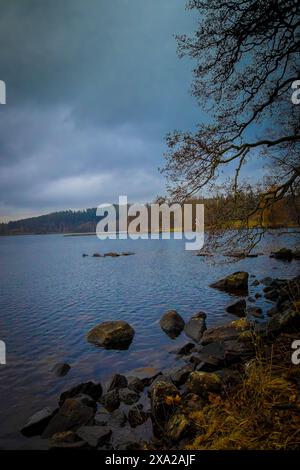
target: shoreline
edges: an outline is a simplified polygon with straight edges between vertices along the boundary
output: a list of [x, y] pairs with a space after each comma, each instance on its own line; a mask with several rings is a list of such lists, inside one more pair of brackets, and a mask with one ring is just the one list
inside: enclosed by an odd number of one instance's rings
[[[247, 392], [259, 391], [259, 384], [264, 383], [266, 387], [280, 383], [279, 391], [274, 387], [272, 394], [282, 393], [282, 387], [288, 396], [294, 392], [293, 381], [289, 380], [300, 372], [290, 361], [292, 351], [275, 359], [274, 350], [290, 338], [298, 339], [296, 333], [299, 329], [299, 306], [300, 276], [288, 281], [269, 279], [264, 289], [264, 296], [275, 305], [269, 312], [269, 319], [265, 325], [251, 321], [245, 315], [224, 325], [204, 330], [198, 341], [193, 339], [174, 354], [174, 368], [167, 370], [149, 370], [139, 376], [125, 376], [115, 373], [107, 385], [90, 382], [79, 384], [66, 391], [60, 396], [58, 408], [43, 415], [42, 422], [36, 418], [23, 427], [23, 434], [32, 432], [43, 437], [43, 444], [47, 443], [51, 449], [96, 448], [102, 450], [184, 449], [195, 450], [203, 448], [235, 448], [241, 444], [232, 442], [233, 428], [223, 430], [222, 425], [223, 421], [218, 423], [224, 444], [212, 442], [209, 430], [219, 414], [224, 418], [224, 407], [234, 407], [231, 397], [239, 397], [241, 410], [232, 409], [233, 416], [238, 421], [247, 407], [254, 406], [253, 397], [247, 403]], [[291, 431], [281, 420], [282, 433], [270, 446], [278, 446]], [[294, 369], [291, 377], [287, 378], [279, 367], [281, 360], [285, 363], [284, 371]], [[184, 366], [176, 367], [176, 361], [179, 357], [186, 362]], [[145, 426], [151, 427], [151, 436], [145, 439]], [[206, 317], [201, 316], [197, 325], [202, 327]], [[277, 420], [287, 416], [285, 411], [276, 416]], [[291, 448], [300, 445], [300, 440], [287, 446]], [[208, 415], [211, 419], [200, 432]], [[300, 402], [294, 405], [296, 412], [300, 407]], [[253, 448], [253, 441], [249, 447], [244, 442], [245, 448]], [[78, 413], [84, 418], [77, 422]], [[267, 400], [264, 395], [256, 398]], [[259, 435], [254, 439], [259, 444]], [[276, 375], [269, 378], [269, 372]], [[266, 403], [267, 410], [272, 404]], [[195, 331], [195, 322], [191, 330]], [[229, 440], [226, 445], [226, 435]], [[271, 357], [272, 369], [269, 361]]]

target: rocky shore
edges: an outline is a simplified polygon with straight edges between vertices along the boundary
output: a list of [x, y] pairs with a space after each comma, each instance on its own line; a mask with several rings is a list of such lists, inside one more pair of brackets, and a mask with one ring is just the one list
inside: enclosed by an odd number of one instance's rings
[[[174, 367], [167, 370], [156, 370], [150, 367], [134, 375], [121, 375], [116, 372], [106, 384], [90, 382], [78, 384], [60, 395], [56, 409], [47, 407], [37, 411], [22, 428], [21, 432], [25, 437], [40, 436], [49, 449], [106, 449], [124, 450], [147, 449], [187, 449], [202, 432], [195, 417], [219, 400], [225, 400], [237, 390], [249, 376], [249, 369], [255, 365], [261, 351], [271, 351], [278, 338], [291, 334], [298, 339], [294, 332], [300, 332], [300, 277], [289, 280], [267, 278], [259, 280], [245, 272], [236, 272], [212, 284], [212, 288], [224, 290], [238, 296], [237, 301], [227, 307], [227, 311], [237, 316], [237, 319], [221, 326], [207, 329], [205, 312], [198, 312], [186, 322], [174, 309], [165, 313], [160, 321], [162, 332], [174, 338], [184, 332], [192, 340], [174, 351]], [[134, 329], [124, 321], [101, 323], [87, 333], [87, 340], [95, 345], [107, 348], [126, 349], [134, 339]], [[264, 321], [254, 321], [262, 316], [262, 311], [254, 306], [255, 298], [247, 298], [250, 281], [252, 287], [263, 285], [263, 294], [272, 304]], [[67, 368], [61, 365], [63, 374]]]

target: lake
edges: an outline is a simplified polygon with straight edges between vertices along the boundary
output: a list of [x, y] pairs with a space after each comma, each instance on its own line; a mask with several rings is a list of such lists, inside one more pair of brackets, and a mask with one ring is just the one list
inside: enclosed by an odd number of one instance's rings
[[[237, 318], [225, 312], [225, 308], [234, 299], [229, 295], [211, 288], [209, 284], [237, 270], [245, 270], [261, 279], [266, 276], [287, 278], [299, 274], [299, 261], [285, 262], [272, 259], [267, 255], [241, 260], [235, 263], [224, 262], [214, 265], [209, 259], [196, 256], [194, 251], [184, 251], [184, 240], [113, 240], [99, 241], [95, 236], [75, 237], [65, 237], [59, 235], [0, 237], [0, 339], [6, 342], [7, 352], [7, 365], [0, 365], [0, 448], [21, 446], [26, 440], [17, 432], [30, 415], [43, 407], [56, 404], [60, 392], [74, 384], [89, 380], [104, 381], [115, 372], [129, 372], [136, 368], [151, 366], [162, 369], [174, 364], [174, 355], [169, 351], [187, 341], [184, 334], [172, 341], [160, 328], [159, 319], [166, 310], [176, 309], [186, 320], [193, 314], [200, 310], [207, 312], [207, 325], [211, 326]], [[127, 351], [107, 351], [87, 343], [85, 336], [90, 328], [103, 321], [124, 319], [134, 327], [136, 332], [133, 342]], [[285, 236], [284, 240], [274, 232], [257, 251], [269, 252], [273, 248], [289, 245], [294, 238]], [[134, 251], [134, 256], [111, 258], [82, 257], [83, 253], [105, 252], [110, 251]], [[72, 367], [67, 376], [58, 379], [51, 370], [57, 362], [68, 362]], [[265, 312], [272, 305], [260, 298], [257, 303]], [[260, 291], [263, 287], [250, 288], [250, 295]]]

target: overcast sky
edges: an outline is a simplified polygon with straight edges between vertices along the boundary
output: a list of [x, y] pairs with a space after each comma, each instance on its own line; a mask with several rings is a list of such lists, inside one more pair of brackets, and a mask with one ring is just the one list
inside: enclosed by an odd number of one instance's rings
[[0, 78], [7, 83], [7, 104], [0, 106], [0, 216], [2, 220], [38, 214], [60, 209], [93, 207], [104, 202], [116, 202], [119, 195], [127, 194], [130, 201], [151, 201], [155, 196], [164, 192], [164, 179], [157, 170], [163, 163], [163, 154], [166, 149], [164, 138], [166, 133], [175, 129], [193, 129], [202, 113], [189, 93], [192, 77], [192, 63], [187, 59], [178, 59], [174, 34], [194, 31], [197, 18], [185, 9], [185, 0], [50, 0], [0, 0]]

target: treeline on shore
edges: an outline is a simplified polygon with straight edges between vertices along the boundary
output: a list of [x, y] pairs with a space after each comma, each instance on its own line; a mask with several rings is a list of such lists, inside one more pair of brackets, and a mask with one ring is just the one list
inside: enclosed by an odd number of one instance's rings
[[[11, 221], [7, 223], [0, 223], [0, 235], [38, 234], [57, 233], [94, 233], [96, 230], [96, 226], [100, 219], [96, 214], [96, 208], [89, 208], [84, 210], [67, 210], [15, 221]], [[200, 203], [205, 204], [205, 227], [215, 227], [224, 221], [224, 213], [228, 224], [227, 228], [239, 228], [239, 214], [237, 214], [231, 209], [232, 201], [230, 197], [218, 196], [218, 197], [198, 199], [197, 198], [189, 199], [187, 202], [193, 205]], [[276, 228], [299, 225], [299, 211], [297, 208], [300, 203], [300, 195], [295, 198], [287, 197], [277, 202], [263, 214], [263, 225], [270, 228]], [[257, 202], [244, 195], [241, 201], [241, 206], [254, 209]], [[251, 216], [250, 223], [255, 224], [258, 217], [258, 213]], [[174, 229], [174, 219], [171, 214], [171, 229]], [[150, 231], [151, 218], [149, 209], [149, 229]], [[118, 220], [118, 206], [115, 206], [117, 215]], [[164, 202], [162, 199], [157, 202]]]

